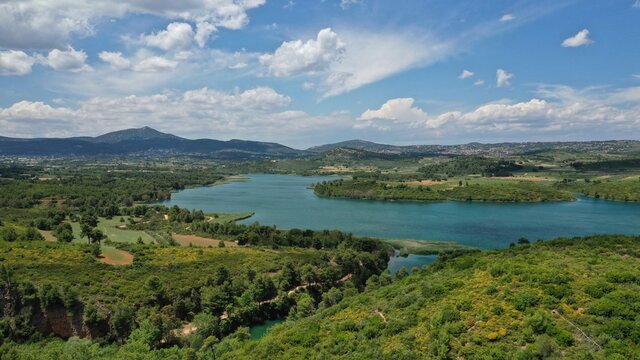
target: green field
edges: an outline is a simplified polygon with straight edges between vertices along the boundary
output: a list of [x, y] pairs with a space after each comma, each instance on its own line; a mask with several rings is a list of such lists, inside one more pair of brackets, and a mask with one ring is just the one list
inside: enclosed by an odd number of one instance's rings
[[[154, 239], [144, 231], [121, 229], [117, 227], [126, 225], [129, 221], [129, 216], [123, 216], [124, 222], [119, 221], [121, 217], [118, 216], [111, 219], [100, 217], [97, 229], [101, 230], [111, 242], [128, 243], [136, 243], [139, 237], [140, 237], [145, 244], [155, 243]], [[71, 223], [73, 231], [75, 237], [74, 242], [81, 243], [86, 243], [88, 238], [80, 238], [80, 225], [76, 222]]]

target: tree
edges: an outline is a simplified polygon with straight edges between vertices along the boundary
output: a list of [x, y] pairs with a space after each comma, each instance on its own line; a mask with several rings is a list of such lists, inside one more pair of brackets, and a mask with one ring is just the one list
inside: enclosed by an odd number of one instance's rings
[[120, 343], [129, 336], [132, 325], [134, 314], [133, 309], [126, 305], [116, 304], [113, 309], [111, 317], [111, 327], [114, 334]]
[[91, 243], [90, 235], [91, 235], [93, 228], [87, 224], [82, 224], [80, 225], [81, 229], [81, 237], [85, 237], [87, 238], [89, 243]]
[[409, 274], [409, 273], [405, 267], [403, 266], [396, 272], [395, 276], [397, 280], [400, 280], [408, 276]]
[[100, 244], [101, 241], [106, 238], [106, 237], [102, 231], [98, 229], [94, 229], [90, 232], [89, 237], [89, 239], [91, 243], [96, 243]]
[[30, 226], [31, 227], [28, 227], [24, 235], [25, 240], [29, 241], [38, 240], [43, 240], [43, 238], [42, 236], [34, 227]]
[[293, 319], [299, 319], [313, 315], [315, 311], [315, 306], [313, 298], [307, 293], [301, 293], [297, 300], [296, 306], [292, 308], [288, 316]]
[[53, 234], [57, 239], [58, 241], [63, 242], [70, 242], [74, 240], [73, 231], [71, 225], [67, 223], [61, 223], [54, 229]]
[[18, 239], [18, 235], [14, 227], [6, 227], [2, 232], [2, 237], [5, 241], [12, 242], [17, 240]]
[[97, 243], [93, 243], [91, 246], [91, 252], [93, 256], [97, 258], [100, 257], [101, 253], [101, 249], [99, 244]]

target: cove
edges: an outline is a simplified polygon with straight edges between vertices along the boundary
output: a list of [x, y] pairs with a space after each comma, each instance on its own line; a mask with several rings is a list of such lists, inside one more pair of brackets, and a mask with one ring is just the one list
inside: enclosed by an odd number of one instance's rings
[[255, 211], [255, 216], [241, 222], [246, 223], [257, 221], [264, 224], [274, 224], [281, 228], [337, 229], [358, 235], [392, 239], [447, 240], [484, 249], [506, 248], [522, 236], [532, 240], [600, 234], [640, 234], [640, 204], [610, 201], [581, 197], [572, 202], [514, 203], [454, 202], [395, 202], [318, 198], [309, 187], [313, 183], [334, 179], [335, 177], [309, 177], [281, 175], [252, 174], [247, 176], [247, 181], [233, 182], [220, 185], [183, 190], [173, 194], [171, 200], [162, 203], [167, 206], [175, 205], [190, 209], [201, 209], [206, 212], [234, 212]]

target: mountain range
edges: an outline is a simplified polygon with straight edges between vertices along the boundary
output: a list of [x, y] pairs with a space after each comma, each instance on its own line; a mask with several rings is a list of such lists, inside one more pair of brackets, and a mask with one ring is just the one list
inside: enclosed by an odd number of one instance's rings
[[204, 156], [221, 159], [235, 160], [272, 159], [311, 156], [339, 149], [349, 149], [347, 156], [363, 157], [374, 156], [395, 157], [418, 156], [459, 155], [505, 155], [531, 153], [553, 150], [604, 153], [615, 153], [640, 152], [640, 141], [621, 140], [577, 142], [526, 142], [489, 144], [473, 143], [458, 145], [411, 145], [403, 146], [382, 144], [361, 140], [352, 140], [312, 147], [303, 151], [276, 143], [241, 140], [236, 139], [225, 141], [209, 139], [187, 139], [158, 131], [149, 127], [144, 127], [117, 131], [94, 137], [48, 138], [18, 138], [0, 137], [0, 156], [41, 156], [64, 157], [113, 156], [168, 156], [181, 155]]
[[297, 157], [307, 155], [306, 151], [298, 150], [276, 143], [239, 140], [224, 141], [209, 139], [200, 139], [192, 140], [161, 132], [147, 127], [112, 132], [96, 137], [46, 138], [21, 139], [17, 138], [0, 137], [0, 155], [15, 156], [52, 156], [57, 157], [70, 156], [108, 156], [129, 155], [152, 156], [191, 155], [208, 156], [221, 159], [249, 159]]

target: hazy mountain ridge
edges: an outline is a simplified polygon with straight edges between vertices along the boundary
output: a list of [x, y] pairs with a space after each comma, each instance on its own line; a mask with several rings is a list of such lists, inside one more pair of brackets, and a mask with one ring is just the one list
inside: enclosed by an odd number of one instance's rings
[[9, 156], [58, 156], [62, 157], [87, 156], [120, 156], [124, 155], [147, 156], [194, 155], [226, 159], [254, 159], [303, 157], [321, 154], [328, 156], [364, 158], [389, 158], [421, 156], [460, 155], [508, 155], [544, 152], [552, 150], [556, 151], [602, 153], [621, 153], [640, 152], [640, 141], [622, 140], [575, 142], [522, 142], [489, 144], [473, 143], [454, 145], [395, 145], [381, 144], [363, 140], [352, 140], [312, 147], [306, 150], [300, 150], [276, 143], [233, 139], [226, 141], [211, 139], [197, 139], [193, 140], [158, 131], [149, 127], [113, 131], [96, 137], [44, 138], [13, 138], [0, 136], [0, 155]]
[[47, 156], [94, 156], [137, 155], [144, 156], [195, 155], [208, 156], [225, 159], [278, 158], [304, 156], [306, 152], [275, 143], [240, 140], [223, 141], [210, 139], [200, 139], [192, 140], [161, 132], [148, 127], [122, 130], [94, 137], [52, 138], [25, 139], [0, 137], [0, 155]]
[[512, 142], [489, 144], [473, 143], [454, 145], [389, 145], [360, 140], [350, 140], [337, 143], [317, 146], [306, 149], [311, 152], [321, 153], [340, 148], [347, 148], [383, 154], [409, 156], [428, 155], [506, 155], [532, 153], [554, 150], [561, 150], [571, 152], [587, 152], [620, 153], [636, 152], [640, 151], [640, 141], [630, 140], [591, 141], [553, 142]]

